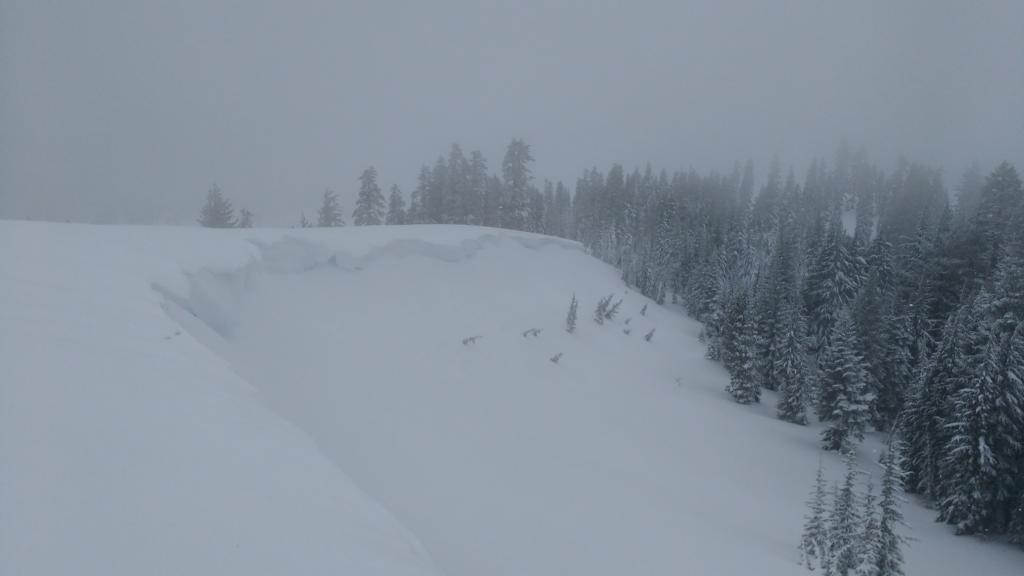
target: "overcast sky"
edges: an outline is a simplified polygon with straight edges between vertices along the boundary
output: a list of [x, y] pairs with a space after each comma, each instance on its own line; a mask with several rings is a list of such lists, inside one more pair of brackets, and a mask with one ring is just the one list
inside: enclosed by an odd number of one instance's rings
[[212, 182], [264, 224], [295, 224], [302, 209], [311, 216], [325, 187], [341, 192], [349, 211], [360, 170], [376, 165], [384, 187], [397, 182], [408, 195], [419, 168], [458, 141], [467, 152], [482, 149], [494, 172], [509, 138], [523, 137], [534, 149], [536, 177], [570, 182], [586, 167], [612, 164], [727, 170], [736, 162], [753, 157], [762, 175], [772, 155], [801, 169], [812, 156], [831, 158], [840, 139], [866, 146], [872, 159], [885, 164], [897, 156], [945, 166], [953, 184], [966, 163], [1024, 162], [1024, 1], [1002, 1], [680, 1], [521, 0], [517, 1], [282, 1], [0, 0], [0, 216], [90, 220], [158, 219], [165, 222], [192, 222]]

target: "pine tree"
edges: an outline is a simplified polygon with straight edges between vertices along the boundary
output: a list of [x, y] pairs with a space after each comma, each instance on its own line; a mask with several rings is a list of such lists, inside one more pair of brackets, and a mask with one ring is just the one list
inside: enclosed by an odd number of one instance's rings
[[836, 216], [812, 267], [808, 272], [805, 300], [807, 305], [809, 329], [813, 339], [812, 344], [815, 351], [825, 348], [836, 324], [845, 307], [852, 301], [860, 284], [860, 271], [863, 267], [863, 261], [851, 252], [850, 241], [843, 230], [841, 222]]
[[727, 390], [737, 402], [745, 404], [759, 402], [760, 396], [760, 386], [755, 367], [754, 349], [755, 343], [754, 327], [748, 302], [748, 298], [745, 291], [741, 291], [734, 300], [726, 320], [726, 326], [723, 332], [723, 361], [730, 374], [730, 381]]
[[300, 216], [300, 222], [299, 224], [300, 228], [308, 228], [312, 227], [312, 225], [305, 215], [303, 211]]
[[215, 183], [208, 192], [206, 202], [201, 211], [198, 221], [201, 226], [211, 228], [228, 228], [235, 227], [236, 223], [232, 206], [230, 201], [224, 197], [219, 187]]
[[871, 576], [903, 576], [903, 548], [908, 540], [898, 531], [905, 525], [901, 509], [902, 498], [901, 494], [904, 476], [900, 461], [901, 450], [897, 444], [889, 448], [882, 458], [883, 474], [877, 536], [877, 541], [873, 544], [872, 559], [875, 565]]
[[508, 146], [502, 164], [503, 188], [502, 201], [499, 209], [502, 227], [518, 230], [525, 229], [526, 222], [529, 187], [532, 177], [529, 165], [534, 159], [531, 153], [530, 146], [520, 139], [513, 139]]
[[574, 294], [573, 294], [567, 315], [565, 328], [567, 332], [571, 334], [575, 332], [577, 319], [577, 312], [578, 302]]
[[388, 209], [385, 222], [389, 225], [399, 225], [406, 224], [405, 202], [400, 189], [397, 185], [393, 185], [391, 189], [389, 198]]
[[781, 337], [781, 341], [776, 358], [771, 367], [772, 379], [778, 383], [780, 393], [777, 410], [780, 419], [802, 425], [807, 423], [807, 410], [811, 400], [811, 382], [807, 364], [803, 317], [797, 305], [792, 305], [787, 315], [785, 328]]
[[[956, 524], [958, 532], [969, 533], [1005, 530], [1015, 493], [1014, 479], [1020, 472], [1016, 465], [1020, 457], [1024, 441], [1024, 387], [1020, 384], [1024, 371], [1024, 323], [1008, 334], [992, 334], [987, 323], [979, 322], [969, 336], [963, 371], [956, 380], [956, 390], [952, 398], [952, 412], [946, 425], [951, 431], [941, 469], [944, 488], [940, 519]], [[983, 293], [977, 298], [985, 303], [991, 302]]]
[[341, 207], [336, 194], [329, 189], [324, 192], [321, 206], [318, 210], [318, 227], [339, 227], [344, 225]]
[[805, 516], [805, 523], [799, 548], [801, 553], [801, 560], [809, 570], [814, 570], [815, 560], [818, 565], [823, 567], [830, 563], [828, 542], [829, 538], [828, 529], [825, 516], [826, 512], [826, 487], [821, 459], [819, 460], [814, 489], [810, 498], [807, 503], [808, 512]]
[[869, 407], [872, 397], [868, 391], [863, 361], [859, 354], [852, 323], [848, 315], [844, 314], [839, 319], [828, 345], [823, 351], [821, 361], [821, 390], [819, 408], [819, 418], [830, 424], [823, 434], [824, 447], [828, 450], [844, 451], [852, 449], [851, 442], [862, 439], [869, 416]]
[[860, 554], [855, 572], [858, 576], [875, 576], [879, 549], [880, 535], [879, 520], [876, 513], [876, 500], [873, 482], [869, 479], [862, 504], [862, 527], [859, 539]]
[[377, 170], [372, 166], [363, 171], [360, 177], [360, 190], [352, 216], [354, 225], [358, 226], [371, 225], [380, 225], [383, 220], [385, 201], [377, 182]]
[[831, 569], [825, 572], [841, 576], [847, 576], [857, 569], [862, 551], [860, 538], [861, 534], [862, 518], [857, 509], [857, 499], [855, 484], [858, 473], [855, 467], [855, 458], [853, 450], [847, 450], [844, 456], [846, 474], [841, 488], [836, 491], [829, 520], [829, 550], [828, 555], [831, 560]]

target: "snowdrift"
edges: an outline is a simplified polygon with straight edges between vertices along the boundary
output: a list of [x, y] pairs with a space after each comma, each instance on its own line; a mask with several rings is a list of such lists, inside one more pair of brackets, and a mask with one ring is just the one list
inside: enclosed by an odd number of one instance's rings
[[[1, 223], [0, 238], [0, 572], [16, 574], [135, 574], [139, 573], [338, 574], [801, 574], [796, 550], [806, 498], [820, 457], [834, 478], [841, 472], [838, 457], [818, 451], [818, 430], [775, 420], [773, 396], [754, 408], [734, 405], [723, 392], [727, 377], [719, 366], [704, 359], [696, 324], [671, 307], [659, 307], [623, 286], [615, 270], [587, 256], [577, 243], [541, 236], [457, 225], [318, 230], [220, 230]], [[908, 574], [1020, 574], [1024, 555], [1006, 546], [953, 536], [916, 504], [905, 510], [917, 541], [907, 552]], [[601, 326], [591, 319], [595, 303], [609, 292], [624, 300], [617, 316]], [[577, 332], [564, 332], [565, 313], [574, 292], [580, 302]], [[862, 446], [862, 468], [875, 471], [876, 438]]]

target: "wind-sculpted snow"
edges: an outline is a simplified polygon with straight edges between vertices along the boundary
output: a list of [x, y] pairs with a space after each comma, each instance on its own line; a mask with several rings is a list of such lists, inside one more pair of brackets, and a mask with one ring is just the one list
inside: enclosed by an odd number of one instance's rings
[[[842, 471], [836, 455], [819, 452], [817, 426], [799, 427], [776, 420], [770, 392], [758, 406], [738, 407], [723, 391], [728, 377], [718, 365], [705, 361], [695, 325], [671, 306], [661, 308], [623, 286], [617, 271], [586, 255], [574, 241], [460, 225], [298, 230], [222, 230], [88, 227], [3, 222], [0, 230], [0, 574], [214, 573], [275, 574], [410, 574], [439, 572], [450, 576], [520, 574], [801, 574], [796, 551], [806, 499], [820, 457], [834, 480]], [[919, 506], [906, 507], [916, 541], [908, 551], [908, 574], [1019, 574], [1024, 556], [1006, 546], [955, 537]], [[624, 300], [617, 315], [600, 326], [592, 320], [594, 305], [608, 293]], [[873, 437], [861, 448], [861, 467], [871, 471], [880, 443]], [[580, 302], [576, 332], [564, 332], [565, 316], [573, 293]]]

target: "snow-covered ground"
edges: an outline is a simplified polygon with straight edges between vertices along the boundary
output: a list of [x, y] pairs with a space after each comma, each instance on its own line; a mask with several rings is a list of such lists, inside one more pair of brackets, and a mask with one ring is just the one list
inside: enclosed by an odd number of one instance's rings
[[[658, 307], [622, 284], [615, 270], [585, 255], [577, 244], [552, 238], [472, 227], [391, 227], [321, 230], [209, 230], [190, 228], [112, 227], [0, 222], [0, 574], [445, 574], [449, 575], [802, 574], [796, 550], [807, 495], [820, 457], [836, 478], [840, 460], [818, 449], [818, 429], [778, 422], [770, 393], [760, 406], [740, 407], [725, 396], [726, 373], [704, 358], [697, 325], [674, 309]], [[1024, 572], [1024, 554], [1004, 545], [955, 536], [914, 503], [905, 510], [916, 541], [907, 552], [909, 575], [1018, 575]], [[613, 292], [624, 299], [619, 317], [601, 327], [590, 318], [598, 297]], [[562, 330], [571, 294], [580, 299], [577, 333]], [[872, 438], [861, 448], [862, 466], [871, 471], [879, 444]]]

